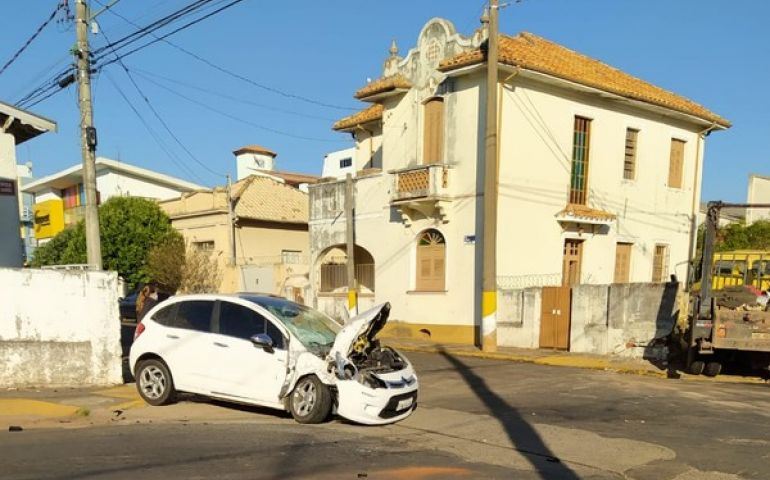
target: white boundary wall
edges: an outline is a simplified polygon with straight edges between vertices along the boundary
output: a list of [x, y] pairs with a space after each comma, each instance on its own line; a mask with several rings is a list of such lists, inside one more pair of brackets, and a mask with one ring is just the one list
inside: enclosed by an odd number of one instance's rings
[[0, 387], [100, 385], [122, 383], [120, 325], [118, 308], [119, 288], [118, 278], [116, 272], [83, 272], [23, 269], [0, 269], [0, 383]]

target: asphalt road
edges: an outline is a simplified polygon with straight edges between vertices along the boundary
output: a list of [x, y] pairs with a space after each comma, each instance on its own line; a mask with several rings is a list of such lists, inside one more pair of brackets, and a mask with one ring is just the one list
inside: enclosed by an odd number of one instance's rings
[[592, 479], [770, 479], [770, 391], [769, 386], [661, 379], [585, 370], [417, 353], [409, 355], [417, 367], [422, 384], [420, 407], [408, 420], [389, 427], [364, 427], [336, 421], [317, 426], [298, 425], [285, 415], [264, 410], [192, 399], [173, 406], [130, 410], [102, 425], [73, 429], [45, 429], [0, 433], [0, 477], [5, 479], [178, 478], [345, 478], [449, 479], [453, 478]]

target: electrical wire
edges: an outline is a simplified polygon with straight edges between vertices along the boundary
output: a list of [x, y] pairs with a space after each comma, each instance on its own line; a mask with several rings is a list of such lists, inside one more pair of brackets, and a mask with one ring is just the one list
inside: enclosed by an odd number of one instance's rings
[[[328, 108], [347, 111], [356, 111], [359, 109], [336, 105], [313, 99], [281, 90], [255, 81], [238, 73], [221, 66], [177, 44], [165, 39], [167, 36], [161, 37], [151, 34], [158, 41], [162, 41], [168, 45], [210, 67], [232, 77], [256, 87], [285, 97]], [[112, 10], [107, 10], [112, 14], [135, 27], [140, 27], [124, 16]], [[96, 2], [101, 4], [101, 0], [95, 0]]]
[[[192, 13], [213, 0], [197, 0], [192, 3], [185, 6], [155, 21], [128, 34], [113, 42], [109, 42], [103, 46], [95, 49], [91, 52], [95, 56], [108, 51], [114, 53], [119, 49], [128, 46], [153, 32], [155, 30], [165, 27], [174, 21]], [[106, 4], [99, 3], [106, 8]]]
[[[174, 133], [157, 111], [134, 79], [130, 71], [120, 57], [116, 56], [116, 60], [123, 69], [127, 76], [139, 95], [144, 100], [148, 107], [167, 132], [174, 140], [187, 154], [190, 158], [210, 173], [217, 176], [225, 177], [226, 175], [213, 170], [207, 165], [196, 157], [180, 140]], [[109, 42], [106, 32], [102, 29], [102, 33]]]
[[203, 108], [235, 121], [266, 131], [279, 135], [302, 140], [332, 143], [340, 143], [345, 141], [340, 140], [326, 139], [314, 137], [309, 137], [295, 134], [279, 130], [256, 123], [249, 120], [238, 117], [218, 109], [200, 101], [189, 97], [173, 89], [154, 81], [146, 76], [139, 74], [145, 78], [145, 80], [167, 91], [172, 94], [197, 105]]
[[[134, 48], [125, 53], [123, 53], [101, 65], [100, 68], [106, 66], [135, 53], [166, 38], [195, 25], [243, 1], [244, 0], [234, 0], [229, 3], [203, 16], [189, 22], [184, 25], [173, 30], [161, 36], [156, 36], [155, 39]], [[103, 56], [94, 58], [94, 64], [99, 63]]]
[[252, 101], [195, 85], [142, 69], [133, 66], [129, 68], [139, 75], [146, 78], [148, 76], [188, 88], [233, 101], [242, 104], [247, 104], [275, 112], [328, 122], [332, 122], [336, 120], [335, 118], [314, 115], [296, 111], [284, 109]]
[[53, 12], [49, 16], [36, 30], [32, 35], [12, 56], [0, 69], [0, 75], [8, 69], [20, 56], [39, 35], [47, 25], [51, 22], [66, 3], [66, 0], [61, 0], [57, 5]]
[[199, 181], [201, 184], [206, 182], [200, 177], [174, 154], [162, 141], [154, 130], [144, 118], [141, 114], [111, 76], [109, 72], [104, 72], [108, 80], [130, 108], [140, 121], [144, 127], [160, 148], [165, 152], [169, 159], [183, 171]]

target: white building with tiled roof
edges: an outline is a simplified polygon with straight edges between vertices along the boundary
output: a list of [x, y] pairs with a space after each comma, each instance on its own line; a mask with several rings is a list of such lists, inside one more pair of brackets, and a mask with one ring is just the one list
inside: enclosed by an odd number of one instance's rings
[[[667, 281], [672, 274], [685, 280], [695, 237], [694, 228], [699, 207], [705, 137], [711, 132], [728, 128], [731, 123], [699, 104], [536, 35], [525, 32], [515, 36], [502, 35], [499, 41], [499, 186], [497, 232], [497, 270], [499, 287], [513, 287]], [[483, 171], [486, 63], [481, 46], [487, 35], [483, 27], [467, 37], [457, 32], [449, 21], [437, 18], [425, 23], [414, 46], [402, 57], [394, 44], [384, 64], [382, 77], [361, 88], [354, 96], [368, 105], [359, 112], [337, 121], [333, 129], [355, 136], [356, 155], [370, 170], [355, 179], [355, 234], [357, 271], [361, 270], [361, 303], [392, 302], [390, 328], [402, 335], [426, 336], [442, 341], [473, 343], [480, 320]], [[318, 306], [336, 312], [346, 283], [329, 281], [345, 241], [345, 222], [339, 219], [344, 197], [344, 182], [325, 182], [310, 188], [311, 280]]]

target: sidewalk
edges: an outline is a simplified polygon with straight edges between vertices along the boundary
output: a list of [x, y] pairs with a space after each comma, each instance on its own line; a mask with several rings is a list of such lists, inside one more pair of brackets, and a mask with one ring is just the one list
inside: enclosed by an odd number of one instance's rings
[[146, 406], [137, 393], [134, 383], [111, 387], [68, 388], [6, 389], [0, 390], [0, 428], [9, 428], [15, 426], [39, 428], [57, 426], [70, 426], [75, 427], [107, 422], [119, 419], [125, 410]]
[[499, 347], [497, 352], [483, 352], [478, 347], [462, 344], [441, 344], [424, 340], [402, 339], [389, 337], [384, 339], [384, 343], [397, 349], [408, 352], [418, 352], [433, 353], [444, 352], [457, 356], [491, 359], [551, 366], [568, 367], [609, 371], [620, 373], [650, 376], [661, 378], [676, 378], [693, 381], [740, 383], [766, 383], [763, 379], [754, 376], [722, 375], [714, 378], [687, 374], [680, 372], [672, 372], [673, 376], [664, 368], [659, 368], [646, 360], [611, 356], [576, 353], [552, 350]]

